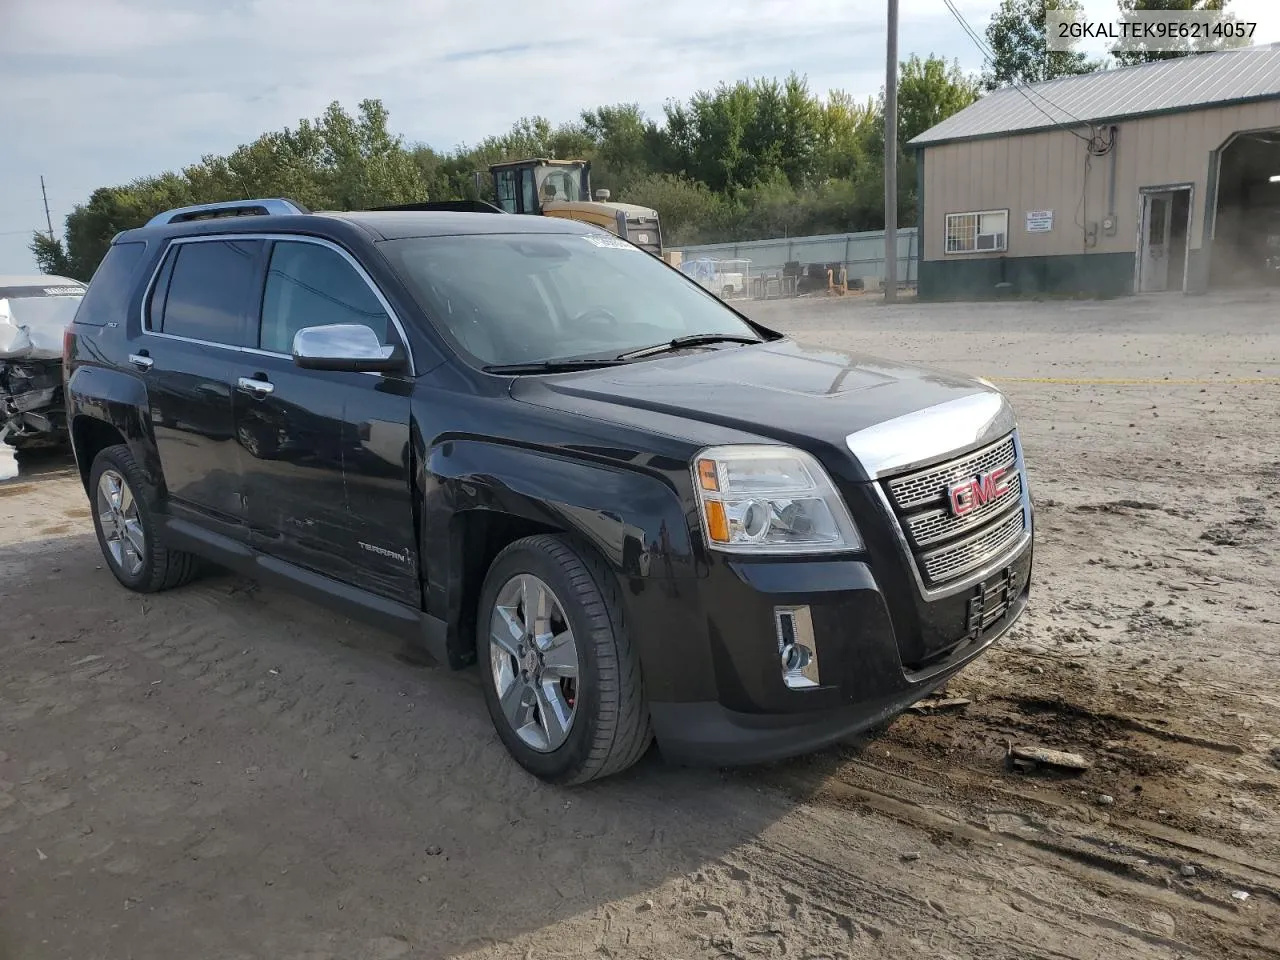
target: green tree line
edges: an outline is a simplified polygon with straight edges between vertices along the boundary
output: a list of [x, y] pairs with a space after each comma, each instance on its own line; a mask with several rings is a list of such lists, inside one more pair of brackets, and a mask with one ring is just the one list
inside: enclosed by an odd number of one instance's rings
[[[65, 239], [35, 233], [31, 248], [42, 270], [81, 279], [89, 278], [117, 232], [141, 225], [159, 211], [185, 205], [251, 197], [285, 196], [313, 209], [350, 210], [422, 200], [491, 199], [490, 163], [526, 157], [575, 158], [591, 160], [593, 188], [608, 188], [613, 198], [657, 208], [670, 244], [876, 229], [884, 226], [884, 94], [861, 101], [838, 89], [822, 97], [811, 91], [805, 78], [793, 74], [784, 80], [760, 79], [727, 83], [666, 104], [660, 117], [649, 117], [633, 102], [586, 109], [573, 121], [555, 124], [543, 117], [522, 118], [505, 133], [447, 151], [409, 142], [391, 132], [388, 113], [380, 100], [361, 100], [353, 116], [335, 101], [319, 118], [265, 134], [223, 156], [209, 155], [182, 169], [97, 189], [66, 217]], [[912, 56], [900, 65], [898, 146], [899, 223], [914, 224], [916, 183], [914, 151], [902, 148], [906, 141], [977, 99], [978, 80], [937, 56]]]

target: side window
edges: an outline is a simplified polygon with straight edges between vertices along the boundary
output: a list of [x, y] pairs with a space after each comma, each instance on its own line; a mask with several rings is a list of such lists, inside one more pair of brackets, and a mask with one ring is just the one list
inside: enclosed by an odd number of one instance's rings
[[168, 253], [152, 288], [147, 308], [149, 328], [155, 332], [163, 332], [164, 309], [178, 249], [176, 246]]
[[516, 194], [515, 171], [511, 169], [505, 169], [497, 172], [495, 182], [496, 204], [509, 213], [517, 213], [516, 202]]
[[334, 324], [359, 324], [371, 328], [385, 345], [398, 342], [390, 318], [370, 286], [345, 258], [331, 248], [310, 242], [278, 241], [273, 247], [264, 293], [259, 344], [261, 349], [284, 354], [291, 354], [294, 335], [304, 327]]
[[[162, 271], [152, 298], [152, 329], [167, 334], [234, 346], [246, 346], [246, 312], [256, 280], [256, 264], [262, 241], [219, 241], [184, 242], [175, 246], [166, 267]], [[167, 291], [160, 290], [168, 274]]]

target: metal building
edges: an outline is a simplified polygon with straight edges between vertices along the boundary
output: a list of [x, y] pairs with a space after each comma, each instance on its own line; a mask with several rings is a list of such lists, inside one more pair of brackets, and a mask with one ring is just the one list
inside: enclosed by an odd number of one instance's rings
[[919, 296], [936, 299], [1031, 293], [1103, 295], [1164, 291], [1202, 292], [1213, 287], [1280, 281], [1280, 43], [1238, 51], [1198, 55], [995, 91], [910, 141], [919, 158]]

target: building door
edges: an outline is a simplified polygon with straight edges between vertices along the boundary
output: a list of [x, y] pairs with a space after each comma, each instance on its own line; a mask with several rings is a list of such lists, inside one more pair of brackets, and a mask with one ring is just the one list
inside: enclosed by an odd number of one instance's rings
[[1144, 195], [1144, 206], [1140, 280], [1139, 292], [1163, 292], [1168, 288], [1169, 255], [1172, 221], [1172, 192], [1164, 193], [1150, 193]]
[[1184, 289], [1189, 241], [1192, 191], [1188, 185], [1164, 189], [1142, 191], [1142, 214], [1138, 260], [1138, 292], [1159, 292]]

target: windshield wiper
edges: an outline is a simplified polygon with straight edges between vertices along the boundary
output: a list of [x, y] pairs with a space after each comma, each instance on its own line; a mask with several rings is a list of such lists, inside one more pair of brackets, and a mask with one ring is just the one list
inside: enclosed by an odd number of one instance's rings
[[512, 374], [551, 373], [614, 366], [624, 362], [620, 359], [610, 358], [568, 358], [482, 366], [485, 372], [497, 374]]
[[753, 344], [765, 342], [763, 340], [743, 335], [706, 333], [683, 336], [662, 343], [625, 352], [615, 358], [620, 362], [645, 357], [692, 346], [706, 345], [724, 342], [731, 343]]

